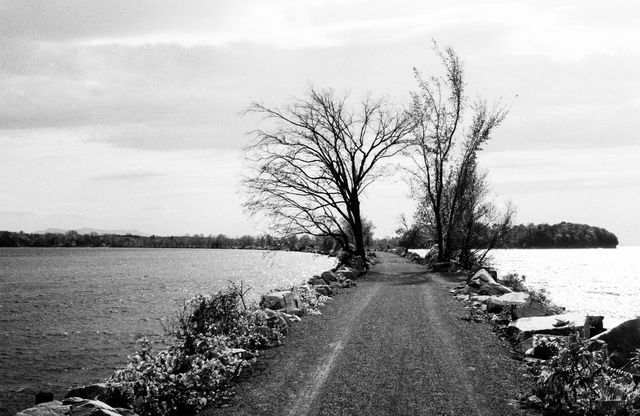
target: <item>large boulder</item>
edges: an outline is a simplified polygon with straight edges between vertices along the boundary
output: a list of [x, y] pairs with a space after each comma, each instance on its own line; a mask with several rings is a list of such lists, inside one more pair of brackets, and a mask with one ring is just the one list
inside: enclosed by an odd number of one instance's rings
[[511, 306], [515, 312], [519, 308], [523, 308], [531, 303], [531, 296], [525, 292], [512, 292], [497, 296], [492, 296], [485, 300], [488, 312], [499, 313], [507, 306]]
[[261, 308], [266, 308], [274, 310], [281, 310], [279, 309], [290, 310], [302, 308], [302, 303], [300, 294], [294, 291], [278, 291], [263, 295], [260, 304]]
[[468, 283], [472, 283], [481, 284], [482, 282], [487, 283], [497, 283], [493, 276], [486, 270], [484, 269], [480, 269], [470, 278]]
[[625, 365], [631, 357], [633, 352], [640, 348], [640, 317], [623, 322], [617, 326], [594, 337], [594, 339], [603, 340], [607, 345], [608, 350], [610, 354], [610, 362], [613, 367], [619, 368]]
[[94, 400], [89, 400], [77, 397], [71, 397], [61, 401], [54, 401], [43, 403], [31, 408], [22, 411], [16, 414], [16, 416], [137, 416], [133, 411], [126, 409], [114, 408], [100, 401]]
[[588, 322], [587, 315], [579, 313], [564, 314], [547, 316], [533, 317], [527, 317], [518, 319], [510, 323], [509, 327], [516, 331], [521, 339], [529, 338], [534, 334], [565, 335], [569, 335], [577, 331], [584, 335], [584, 327]]
[[469, 292], [476, 293], [480, 295], [491, 296], [499, 296], [507, 293], [511, 293], [512, 291], [511, 289], [498, 283], [486, 282], [480, 282], [482, 283], [468, 284]]
[[513, 310], [513, 315], [514, 319], [517, 319], [529, 317], [536, 317], [553, 315], [554, 313], [550, 311], [548, 307], [537, 299], [531, 299], [527, 304], [518, 307]]

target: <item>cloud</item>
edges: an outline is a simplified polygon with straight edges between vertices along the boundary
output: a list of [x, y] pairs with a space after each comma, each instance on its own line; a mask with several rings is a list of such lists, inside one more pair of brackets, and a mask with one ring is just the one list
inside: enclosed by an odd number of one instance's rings
[[163, 174], [155, 172], [137, 172], [133, 171], [131, 172], [117, 173], [100, 175], [92, 177], [91, 180], [96, 181], [122, 181], [129, 182], [145, 180], [152, 178], [160, 178], [164, 176]]

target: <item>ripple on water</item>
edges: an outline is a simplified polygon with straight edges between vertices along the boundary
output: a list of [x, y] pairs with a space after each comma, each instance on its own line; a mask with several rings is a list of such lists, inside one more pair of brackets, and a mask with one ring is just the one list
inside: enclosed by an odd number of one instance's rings
[[134, 351], [137, 338], [148, 337], [158, 346], [162, 345], [163, 321], [173, 317], [185, 299], [199, 293], [212, 293], [224, 287], [229, 280], [242, 281], [253, 289], [248, 294], [255, 300], [259, 294], [274, 288], [299, 283], [314, 274], [334, 266], [336, 260], [304, 253], [265, 252], [237, 250], [109, 249], [1, 249], [0, 254], [0, 323], [0, 375], [0, 401], [13, 412], [32, 404], [34, 391], [52, 390], [59, 398], [71, 384], [82, 384], [100, 381], [125, 364], [127, 356]]

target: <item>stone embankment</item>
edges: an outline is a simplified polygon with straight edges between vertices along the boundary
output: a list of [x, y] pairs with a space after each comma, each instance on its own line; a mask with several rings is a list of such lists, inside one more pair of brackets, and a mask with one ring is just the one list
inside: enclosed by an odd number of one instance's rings
[[544, 348], [538, 348], [540, 344], [545, 344], [552, 340], [578, 333], [580, 337], [598, 339], [606, 342], [612, 366], [620, 368], [630, 359], [633, 352], [640, 347], [640, 318], [627, 321], [607, 331], [604, 329], [604, 316], [593, 316], [582, 313], [565, 313], [562, 308], [552, 305], [537, 297], [535, 292], [515, 291], [495, 279], [488, 270], [481, 269], [469, 278], [466, 283], [450, 290], [457, 299], [464, 302], [471, 315], [486, 314], [485, 318], [503, 327], [504, 332], [517, 343], [518, 350], [524, 353], [525, 359], [529, 361], [549, 358], [544, 353]]

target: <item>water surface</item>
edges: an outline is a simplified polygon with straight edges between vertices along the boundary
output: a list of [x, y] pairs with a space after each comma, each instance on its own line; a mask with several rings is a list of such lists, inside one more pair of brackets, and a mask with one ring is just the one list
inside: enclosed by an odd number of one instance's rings
[[101, 380], [126, 363], [127, 355], [134, 351], [136, 340], [144, 336], [161, 343], [164, 322], [176, 314], [183, 301], [198, 293], [212, 293], [224, 287], [228, 281], [241, 282], [252, 288], [248, 295], [254, 299], [270, 289], [298, 284], [315, 274], [334, 266], [335, 259], [307, 253], [240, 250], [88, 248], [0, 248], [0, 385], [0, 416], [4, 407], [32, 405], [33, 393], [41, 389], [55, 391], [57, 399], [72, 384], [83, 384]]

